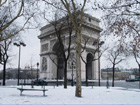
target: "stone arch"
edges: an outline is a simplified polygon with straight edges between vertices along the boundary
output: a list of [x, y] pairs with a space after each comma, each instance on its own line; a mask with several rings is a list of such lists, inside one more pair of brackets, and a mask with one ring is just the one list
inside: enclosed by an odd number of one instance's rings
[[93, 78], [93, 74], [92, 76], [93, 72], [92, 74], [93, 70], [92, 71], [93, 67], [92, 69], [93, 65], [92, 63], [93, 59], [93, 55], [90, 53], [87, 54], [87, 60], [86, 71], [87, 75], [86, 73], [87, 79], [91, 80]]
[[57, 62], [57, 71], [58, 69], [57, 74], [57, 78], [59, 79], [63, 79], [64, 77], [64, 59], [62, 53], [61, 47], [59, 43], [60, 42], [56, 42], [53, 47], [52, 50], [54, 53], [55, 51]]

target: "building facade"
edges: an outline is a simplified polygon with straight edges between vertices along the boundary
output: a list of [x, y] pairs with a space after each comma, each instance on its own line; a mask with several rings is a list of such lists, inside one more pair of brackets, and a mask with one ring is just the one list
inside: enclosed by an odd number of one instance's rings
[[[51, 79], [56, 79], [58, 75], [58, 79], [63, 79], [64, 77], [64, 62], [59, 46], [60, 48], [60, 46], [57, 35], [56, 34], [56, 30], [54, 24], [48, 24], [40, 29], [41, 33], [38, 37], [40, 40], [40, 62], [41, 66], [40, 67], [40, 78]], [[98, 48], [99, 37], [100, 33], [102, 30], [99, 26], [99, 19], [98, 19], [87, 14], [84, 14], [83, 19], [82, 29], [81, 33], [82, 35], [82, 39], [81, 44], [83, 49], [82, 49], [81, 53], [82, 57], [81, 62], [81, 76], [82, 80], [85, 80], [86, 78], [86, 74], [87, 72], [87, 77], [89, 80], [98, 79], [99, 73], [99, 60], [93, 61], [93, 52]], [[70, 56], [67, 63], [67, 78], [70, 79], [73, 77], [75, 80], [76, 76], [75, 57], [76, 57], [75, 52], [75, 33], [76, 32], [72, 31], [71, 38], [71, 45]], [[66, 55], [67, 55], [68, 51], [67, 50], [69, 43], [69, 30], [67, 25], [63, 25], [63, 27], [59, 24], [64, 20], [66, 20], [66, 17], [63, 18], [57, 21], [58, 23], [57, 27], [59, 30], [61, 26], [61, 36], [63, 41], [62, 41], [64, 46]], [[97, 58], [98, 58], [98, 52], [97, 52], [94, 57], [94, 59]], [[58, 69], [58, 73], [57, 71]]]

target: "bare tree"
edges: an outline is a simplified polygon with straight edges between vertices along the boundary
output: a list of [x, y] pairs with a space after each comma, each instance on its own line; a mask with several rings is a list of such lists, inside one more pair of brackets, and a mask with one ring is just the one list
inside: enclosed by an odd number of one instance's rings
[[68, 1], [69, 0], [61, 0], [61, 1], [65, 8], [72, 22], [74, 28], [76, 39], [76, 91], [75, 96], [80, 97], [81, 97], [81, 63], [80, 59], [81, 55], [81, 47], [82, 49], [81, 42], [81, 34], [83, 15], [84, 8], [86, 4], [86, 1], [88, 0], [84, 0], [83, 3], [82, 5], [81, 3], [80, 15], [79, 22], [77, 19], [77, 11], [76, 4], [74, 0], [70, 0], [72, 5], [73, 11], [70, 10], [70, 5]]
[[[37, 9], [38, 7], [38, 3], [39, 1], [34, 0], [30, 1], [24, 0], [0, 0], [0, 14], [1, 12], [0, 17], [0, 42], [9, 38], [16, 35], [23, 30], [23, 29], [28, 28], [32, 25], [33, 21], [34, 20], [35, 20], [34, 23], [37, 22], [37, 15], [35, 14], [38, 14], [39, 9]], [[8, 28], [11, 28], [13, 24], [16, 25], [15, 23], [21, 24], [20, 25], [20, 27], [17, 27], [17, 30], [10, 34], [5, 36], [2, 36], [2, 32]], [[33, 24], [35, 25], [31, 27], [33, 27], [37, 26], [37, 24]]]
[[[99, 38], [93, 42], [93, 46], [95, 46], [95, 49], [92, 51], [89, 52], [92, 54], [92, 60], [93, 62], [97, 60], [99, 60], [102, 55], [107, 49], [107, 47], [104, 47], [103, 49], [102, 45], [104, 44], [104, 41], [99, 41], [100, 38]], [[86, 75], [86, 86], [88, 86], [88, 75], [87, 68], [88, 64], [87, 66], [87, 60], [86, 62], [82, 56], [81, 57], [82, 61], [84, 62], [86, 66], [85, 65]], [[83, 53], [85, 50], [88, 42], [90, 38], [83, 38], [84, 40], [84, 47], [83, 45], [81, 53]], [[100, 85], [100, 76], [99, 78], [99, 87]], [[98, 54], [97, 58], [96, 55], [96, 54]], [[101, 69], [99, 68], [98, 68], [99, 70]], [[101, 48], [102, 46], [102, 50]]]
[[[62, 31], [61, 27], [62, 28], [63, 25], [64, 27], [65, 22], [61, 24], [62, 25], [58, 28], [57, 24], [54, 24], [55, 32], [58, 39], [59, 45], [62, 52], [62, 54], [64, 61], [64, 88], [67, 88], [67, 62], [69, 58], [71, 49], [71, 43], [72, 29], [73, 31], [72, 25], [70, 21], [68, 15], [66, 18], [66, 22], [68, 23], [66, 23], [68, 26], [68, 35], [69, 33], [68, 38], [68, 46], [69, 47], [65, 48], [65, 45], [63, 41], [63, 37], [61, 31]], [[66, 53], [67, 50], [67, 55]]]
[[[1, 59], [0, 64], [4, 65], [3, 66], [3, 85], [5, 85], [6, 75], [6, 67], [7, 63], [10, 63], [7, 61], [11, 61], [8, 59], [11, 57], [10, 54], [10, 49], [11, 51], [10, 47], [12, 43], [14, 40], [18, 40], [20, 38], [18, 37], [12, 37], [8, 39], [6, 39], [0, 43], [1, 53]], [[4, 30], [1, 34], [4, 34], [1, 36], [7, 36], [11, 34], [12, 32], [16, 31], [17, 27], [13, 26], [12, 27], [14, 28], [10, 29], [8, 28]]]
[[[5, 85], [6, 73], [6, 67], [7, 63], [10, 63], [7, 61], [11, 61], [8, 59], [11, 57], [10, 54], [10, 49], [11, 51], [10, 47], [13, 41], [18, 40], [19, 40], [20, 36], [16, 37], [18, 36], [10, 36], [11, 35], [14, 33], [19, 34], [15, 32], [19, 31], [18, 30], [18, 26], [16, 24], [12, 23], [12, 24], [4, 29], [0, 34], [0, 39], [1, 39], [6, 38], [6, 39], [3, 40], [2, 42], [1, 40], [0, 47], [1, 56], [0, 54], [1, 57], [0, 64], [4, 65], [3, 66], [3, 85]], [[9, 20], [8, 15], [5, 15], [5, 20], [4, 20], [2, 24], [1, 22], [1, 26], [4, 26]], [[9, 36], [11, 37], [7, 38], [5, 37]]]
[[137, 77], [139, 77], [139, 69], [135, 68], [133, 69], [132, 70], [132, 74], [136, 76]]
[[[138, 65], [139, 69], [139, 79], [140, 77], [140, 61], [139, 63], [140, 57], [140, 49], [139, 51], [140, 47], [139, 39], [136, 39], [135, 41], [131, 43], [131, 45], [130, 54], [134, 56], [135, 60]], [[139, 90], [140, 88], [140, 79], [139, 81]]]
[[[64, 71], [64, 88], [67, 88], [67, 64], [70, 56], [71, 48], [72, 33], [73, 29], [72, 24], [68, 15], [67, 17], [66, 14], [63, 18], [59, 19], [59, 17], [57, 13], [55, 15], [55, 20], [53, 22], [49, 22], [54, 28], [56, 37], [59, 45], [57, 46], [60, 46], [56, 49], [55, 50], [55, 55], [57, 55], [57, 57], [63, 56], [62, 57], [64, 61], [64, 69], [63, 67]], [[53, 62], [57, 67], [57, 85], [58, 83], [58, 66], [60, 65], [56, 64], [59, 62], [55, 63], [55, 62], [52, 58], [51, 59]], [[66, 38], [63, 34], [62, 32], [65, 30], [69, 31], [68, 32], [68, 37]], [[68, 43], [68, 45], [65, 45], [65, 41], [69, 42]], [[46, 17], [45, 19], [48, 21], [48, 20]]]
[[140, 16], [140, 11], [139, 13], [140, 6], [140, 2], [137, 0], [107, 0], [109, 1], [97, 2], [96, 0], [96, 6], [102, 10], [104, 15], [103, 15], [102, 19], [104, 24], [103, 24], [105, 29], [104, 30], [103, 34], [106, 35], [110, 35], [112, 34], [122, 39], [123, 39], [124, 42], [127, 42], [128, 40], [124, 40], [129, 38], [129, 43], [130, 42], [133, 42], [138, 36], [139, 38], [140, 28], [139, 29], [140, 22], [135, 20], [139, 20]]
[[1, 45], [0, 43], [2, 57], [2, 61], [0, 62], [3, 66], [3, 85], [5, 85], [6, 73], [6, 65], [9, 57], [8, 54], [9, 47], [12, 41], [10, 40], [4, 40], [4, 41]]
[[[39, 1], [34, 0], [30, 1], [24, 0], [0, 0], [0, 42], [1, 42], [10, 38], [16, 35], [20, 32], [24, 30], [25, 29], [34, 28], [38, 27], [39, 23], [37, 20], [37, 18], [40, 16], [36, 14], [39, 14], [38, 3]], [[3, 35], [3, 32], [9, 30], [15, 30], [9, 34]], [[1, 47], [0, 49], [0, 62], [2, 58], [1, 55]], [[14, 27], [13, 26], [17, 27], [16, 30], [12, 28]], [[35, 24], [36, 23], [38, 24]]]
[[117, 47], [109, 48], [111, 49], [107, 51], [107, 55], [106, 56], [107, 60], [109, 60], [110, 61], [112, 65], [112, 69], [113, 73], [112, 78], [113, 79], [112, 82], [112, 87], [114, 87], [114, 78], [115, 70], [115, 66], [124, 60], [125, 60], [125, 55], [123, 50], [123, 46], [115, 46]]
[[[139, 12], [140, 6], [140, 2], [137, 0], [106, 0], [108, 1], [99, 2], [95, 1], [95, 6], [102, 10], [102, 11], [104, 15], [102, 17], [104, 28], [104, 32], [103, 30], [102, 35], [106, 36], [115, 35], [118, 40], [119, 41], [124, 43], [122, 43], [124, 47], [127, 46], [127, 49], [131, 49], [131, 45], [132, 46], [135, 44], [137, 46], [138, 43], [140, 43], [140, 24], [139, 20], [140, 18], [140, 10]], [[136, 41], [138, 42], [136, 43], [132, 43]], [[136, 49], [139, 50], [140, 50], [140, 48]], [[95, 9], [94, 6], [93, 8]]]
[[[109, 0], [107, 1], [99, 2], [95, 1], [95, 7], [96, 7], [100, 8], [103, 12], [103, 14], [104, 14], [102, 18], [104, 26], [104, 30], [103, 35], [107, 36], [112, 34], [117, 37], [118, 41], [121, 41], [124, 47], [127, 46], [127, 50], [130, 50], [131, 53], [132, 51], [131, 47], [133, 46], [137, 46], [140, 42], [140, 20], [139, 22], [140, 16], [140, 10], [139, 12], [140, 6], [140, 1], [138, 0]], [[134, 49], [133, 49], [135, 53], [133, 53], [135, 59], [138, 64], [139, 66], [139, 64], [136, 59], [138, 57], [136, 53], [139, 53], [140, 47], [137, 47], [137, 52], [134, 47]], [[132, 43], [135, 42], [136, 42], [137, 40], [137, 43]], [[95, 9], [94, 6], [93, 8]]]
[[[83, 0], [79, 5], [78, 7], [77, 5], [77, 1], [71, 0], [61, 0], [56, 3], [53, 2], [55, 1], [49, 2], [46, 0], [42, 0], [49, 4], [58, 9], [60, 9], [66, 12], [70, 18], [71, 22], [72, 22], [73, 28], [75, 32], [76, 40], [76, 89], [75, 96], [80, 97], [81, 97], [81, 58], [80, 60], [81, 54], [81, 47], [82, 49], [81, 42], [81, 32], [83, 19], [81, 18], [83, 18], [83, 14], [84, 8], [87, 2], [87, 0]], [[77, 9], [79, 9], [79, 14], [77, 14]], [[61, 2], [62, 6], [61, 8], [60, 5], [58, 3], [59, 2], [60, 4]], [[58, 5], [54, 5], [57, 4], [58, 4]], [[78, 20], [77, 18], [78, 16]]]
[[[11, 6], [14, 2], [9, 2], [8, 4], [8, 0], [3, 1], [1, 0], [0, 3], [0, 10], [1, 8], [0, 12], [1, 10], [0, 23], [1, 23], [0, 26], [0, 32], [1, 38], [0, 36], [1, 40], [1, 41], [8, 38], [9, 37], [5, 36], [7, 38], [3, 38], [2, 36], [2, 32], [7, 28], [19, 17], [22, 12], [22, 10], [24, 6], [24, 0], [22, 0], [21, 5], [18, 12], [17, 13], [14, 17], [14, 18], [9, 19], [9, 21], [6, 21], [8, 17], [12, 14], [13, 13], [9, 13], [9, 16], [8, 16], [8, 12], [7, 14], [4, 12], [8, 11], [8, 8], [10, 12], [13, 10], [10, 8]], [[8, 5], [8, 6], [5, 5], [9, 4]], [[9, 9], [8, 7], [9, 5]]]

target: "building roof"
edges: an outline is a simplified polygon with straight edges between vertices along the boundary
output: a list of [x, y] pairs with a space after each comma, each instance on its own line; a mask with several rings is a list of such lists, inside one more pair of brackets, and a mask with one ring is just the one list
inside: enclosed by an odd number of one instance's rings
[[[44, 26], [40, 29], [41, 33], [38, 37], [40, 39], [46, 36], [47, 35], [53, 35], [51, 34], [55, 33], [55, 31], [51, 29], [51, 28], [53, 24], [53, 22], [57, 22], [59, 25], [59, 21], [60, 22], [64, 20], [66, 20], [66, 16], [64, 17], [63, 17], [60, 19], [56, 21], [54, 21]], [[98, 25], [99, 21], [100, 23], [100, 20], [88, 14], [84, 13], [84, 16], [89, 18], [93, 20], [92, 21], [98, 22], [96, 23], [98, 24], [95, 23], [90, 23], [86, 21], [88, 20], [83, 21], [82, 25], [84, 26], [82, 27], [88, 27], [98, 31], [101, 32], [102, 30]], [[49, 30], [46, 30], [47, 29]]]
[[[85, 18], [86, 17], [90, 17], [92, 20], [96, 20], [94, 21], [100, 22], [100, 20], [99, 19], [88, 14], [84, 13]], [[50, 23], [46, 25], [41, 28], [40, 30], [46, 29], [46, 28], [51, 26], [52, 24], [50, 24]], [[62, 17], [62, 18], [57, 21], [61, 21], [65, 19], [67, 17]], [[50, 22], [53, 23], [55, 21]], [[78, 13], [80, 13], [79, 11]]]

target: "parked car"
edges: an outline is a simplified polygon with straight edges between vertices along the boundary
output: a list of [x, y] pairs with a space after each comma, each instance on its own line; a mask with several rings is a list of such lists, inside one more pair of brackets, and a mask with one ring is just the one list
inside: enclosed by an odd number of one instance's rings
[[35, 85], [47, 85], [47, 82], [45, 80], [41, 79], [34, 79], [36, 80], [32, 80], [31, 83]]
[[[67, 79], [68, 82], [72, 82], [72, 79]], [[73, 83], [75, 81], [73, 78]]]
[[132, 82], [139, 81], [138, 77], [137, 79], [127, 79], [126, 82]]
[[126, 79], [126, 82], [135, 82], [137, 80], [135, 79]]

